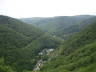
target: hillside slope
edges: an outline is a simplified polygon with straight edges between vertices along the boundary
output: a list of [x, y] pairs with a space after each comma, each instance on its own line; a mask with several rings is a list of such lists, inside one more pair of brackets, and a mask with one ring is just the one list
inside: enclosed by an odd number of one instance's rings
[[67, 39], [67, 37], [75, 33], [80, 31], [83, 27], [81, 24], [82, 22], [95, 16], [87, 15], [81, 15], [79, 16], [61, 16], [49, 18], [30, 18], [20, 19], [25, 22], [33, 25], [40, 28], [41, 29], [46, 32], [48, 32], [52, 35], [54, 35], [60, 37], [64, 39]]
[[[35, 64], [38, 59], [39, 58], [38, 53], [44, 49], [45, 48], [55, 48], [60, 44], [59, 40], [52, 37], [48, 34], [43, 32], [39, 29], [38, 29], [33, 26], [22, 22], [16, 19], [6, 16], [0, 16], [0, 59], [2, 59], [3, 57], [5, 69], [4, 67], [3, 69], [1, 65], [0, 69], [1, 67], [2, 69], [0, 72], [3, 71], [5, 71], [6, 67], [7, 66], [12, 67], [8, 69], [12, 69], [12, 72], [23, 72], [25, 70], [32, 70]], [[30, 49], [29, 47], [30, 45]]]
[[95, 69], [96, 65], [96, 21], [94, 22], [83, 30], [83, 31], [80, 32], [71, 37], [70, 39], [64, 42], [64, 46], [63, 44], [56, 52], [53, 53], [59, 53], [58, 54], [57, 58], [55, 55], [57, 54], [54, 54], [54, 55], [52, 60], [47, 62], [40, 71], [41, 72], [96, 72], [96, 67]]
[[68, 38], [76, 33], [80, 32], [82, 30], [87, 26], [91, 24], [95, 21], [96, 21], [96, 17], [91, 17], [93, 18], [89, 18], [85, 20], [78, 24], [75, 24], [66, 28], [61, 29], [57, 31], [56, 31], [55, 35], [63, 38], [64, 39], [68, 39]]

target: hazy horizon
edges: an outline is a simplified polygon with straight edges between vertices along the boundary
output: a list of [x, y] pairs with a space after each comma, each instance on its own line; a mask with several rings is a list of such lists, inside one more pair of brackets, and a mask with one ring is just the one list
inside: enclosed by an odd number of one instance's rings
[[0, 0], [0, 15], [5, 15], [16, 18], [24, 18], [39, 17], [48, 17], [63, 16], [67, 16], [82, 15], [96, 15], [96, 3], [95, 5], [96, 1], [94, 0]]

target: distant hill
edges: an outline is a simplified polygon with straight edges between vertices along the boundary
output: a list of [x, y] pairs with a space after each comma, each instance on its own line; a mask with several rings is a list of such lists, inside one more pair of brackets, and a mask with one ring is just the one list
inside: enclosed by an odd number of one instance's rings
[[[45, 64], [41, 70], [39, 71], [42, 72], [96, 72], [96, 67], [95, 69], [96, 65], [96, 21], [95, 19], [92, 23], [83, 30], [76, 34], [71, 37], [69, 38], [71, 39], [66, 40], [63, 45], [58, 48], [54, 53], [53, 55], [54, 55], [52, 59], [46, 63]], [[55, 56], [56, 55], [58, 56]]]
[[[0, 15], [0, 60], [2, 64], [3, 61], [4, 65], [0, 64], [0, 72], [6, 72], [8, 67], [9, 71], [10, 72], [23, 72], [25, 70], [32, 70], [32, 69], [34, 66], [39, 57], [38, 54], [41, 51], [45, 48], [54, 48], [58, 47], [58, 46], [60, 43], [58, 39], [54, 38], [48, 34], [43, 32], [39, 29], [38, 29], [33, 26], [29, 24], [24, 23], [20, 21], [17, 19], [12, 18], [7, 16], [4, 16]], [[29, 47], [30, 45], [30, 49]]]
[[73, 25], [63, 29], [58, 30], [55, 34], [57, 36], [61, 37], [65, 39], [67, 39], [71, 36], [74, 35], [74, 34], [79, 32], [85, 28], [87, 28], [85, 27], [91, 24], [95, 21], [96, 21], [96, 17], [91, 17], [93, 18], [89, 18], [85, 20], [78, 24]]
[[48, 18], [28, 18], [20, 19], [25, 22], [33, 25], [40, 28], [41, 29], [45, 32], [49, 32], [51, 35], [55, 35], [64, 39], [66, 39], [71, 35], [75, 33], [80, 31], [82, 28], [83, 27], [80, 27], [82, 22], [93, 17], [94, 17], [96, 16], [86, 15], [80, 15], [76, 16], [60, 16]]

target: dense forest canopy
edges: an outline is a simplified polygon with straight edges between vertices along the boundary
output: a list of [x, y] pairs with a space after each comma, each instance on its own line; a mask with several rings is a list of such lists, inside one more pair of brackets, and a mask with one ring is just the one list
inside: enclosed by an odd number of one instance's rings
[[29, 18], [17, 19], [10, 17], [2, 15], [0, 15], [0, 72], [43, 72], [96, 72], [96, 29], [96, 17], [92, 15], [88, 15], [72, 16], [64, 16], [44, 18]]

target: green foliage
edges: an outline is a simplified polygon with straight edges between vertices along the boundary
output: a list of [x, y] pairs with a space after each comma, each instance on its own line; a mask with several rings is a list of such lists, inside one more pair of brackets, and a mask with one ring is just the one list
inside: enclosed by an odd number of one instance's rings
[[60, 72], [58, 71], [59, 69], [60, 71], [61, 72], [63, 72], [63, 70], [67, 70], [65, 72], [67, 71], [70, 72], [94, 72], [96, 71], [95, 66], [96, 68], [96, 22], [94, 22], [94, 23], [90, 25], [85, 29], [79, 33], [78, 33], [73, 36], [68, 40], [64, 42], [64, 46], [63, 44], [59, 49], [59, 50], [57, 48], [57, 51], [59, 51], [62, 53], [56, 52], [58, 53], [57, 57], [53, 57], [53, 59], [45, 64], [41, 70], [41, 72], [48, 72], [46, 71], [55, 72]]
[[64, 46], [64, 50], [63, 50], [65, 55], [66, 55], [74, 51], [80, 47], [85, 46], [83, 45], [89, 44], [95, 41], [96, 41], [96, 34], [95, 36], [96, 32], [96, 27], [95, 29], [96, 23], [94, 23], [90, 25], [85, 29], [83, 30], [79, 33], [78, 33], [70, 38], [70, 39], [66, 41]]
[[91, 64], [86, 67], [82, 67], [76, 72], [96, 72], [96, 63], [92, 63], [94, 64]]
[[11, 67], [6, 65], [5, 66], [4, 59], [5, 58], [1, 58], [0, 61], [0, 72], [16, 72], [14, 71], [13, 71]]
[[54, 35], [60, 37], [64, 39], [67, 39], [72, 35], [77, 32], [78, 32], [84, 28], [86, 24], [87, 26], [88, 22], [89, 21], [90, 24], [90, 22], [89, 19], [87, 22], [87, 19], [93, 18], [95, 16], [85, 15], [81, 15], [79, 16], [70, 16], [72, 17], [68, 16], [62, 16], [50, 18], [28, 18], [20, 19], [25, 22], [33, 25], [40, 28], [41, 29], [45, 32], [49, 32], [50, 34], [54, 36]]
[[[29, 24], [24, 23], [19, 21], [19, 20], [5, 16], [0, 16], [0, 72], [31, 72], [33, 69], [37, 61], [41, 59], [46, 60], [49, 58], [51, 58], [51, 60], [50, 60], [44, 64], [43, 68], [41, 68], [40, 72], [86, 72], [90, 71], [94, 72], [96, 71], [95, 66], [96, 68], [96, 22], [91, 22], [88, 20], [89, 22], [87, 23], [92, 23], [92, 24], [82, 31], [81, 31], [82, 25], [79, 26], [80, 22], [88, 18], [82, 18], [81, 16], [78, 18], [68, 17], [61, 18], [63, 17], [55, 17], [55, 19], [51, 18], [53, 19], [42, 19], [42, 21], [39, 19], [40, 22], [36, 22], [38, 23], [36, 24], [40, 23], [42, 27], [43, 30], [53, 34], [54, 35], [52, 36], [47, 33], [45, 33]], [[46, 49], [50, 49], [53, 48], [58, 48], [48, 56], [45, 55], [41, 56], [38, 54], [43, 51], [42, 50]], [[66, 34], [64, 38], [72, 35], [73, 36], [69, 38], [71, 39], [66, 40], [63, 45], [61, 45], [62, 41], [62, 40], [55, 36], [56, 34], [61, 36], [62, 34]], [[65, 26], [65, 25], [69, 23], [69, 25]], [[64, 30], [66, 32], [60, 32]], [[62, 29], [57, 31], [58, 28], [60, 29]], [[73, 35], [75, 31], [75, 33], [77, 34]], [[62, 25], [63, 23], [64, 20], [64, 25]], [[74, 25], [74, 24], [78, 24], [79, 25]], [[63, 30], [62, 27], [65, 27]], [[83, 25], [87, 25], [86, 23]], [[60, 24], [60, 26], [57, 25]], [[57, 34], [56, 31], [57, 32], [59, 33]], [[79, 28], [80, 26], [81, 28]], [[79, 32], [80, 30], [81, 32]], [[59, 46], [60, 44], [60, 48]], [[79, 31], [76, 31], [77, 30]], [[77, 33], [78, 32], [80, 33]]]
[[45, 33], [31, 25], [24, 23], [16, 19], [10, 17], [4, 16], [0, 16], [0, 58], [3, 57], [4, 57], [4, 61], [5, 65], [4, 68], [2, 65], [1, 68], [2, 70], [6, 71], [7, 69], [8, 68], [10, 72], [11, 72], [11, 67], [14, 71], [18, 72], [22, 72], [23, 70], [28, 71], [26, 70], [31, 71], [32, 71], [33, 68], [37, 61], [40, 57], [39, 55], [38, 57], [38, 53], [41, 51], [45, 48], [55, 48], [60, 44], [59, 40], [50, 36], [49, 34]]

